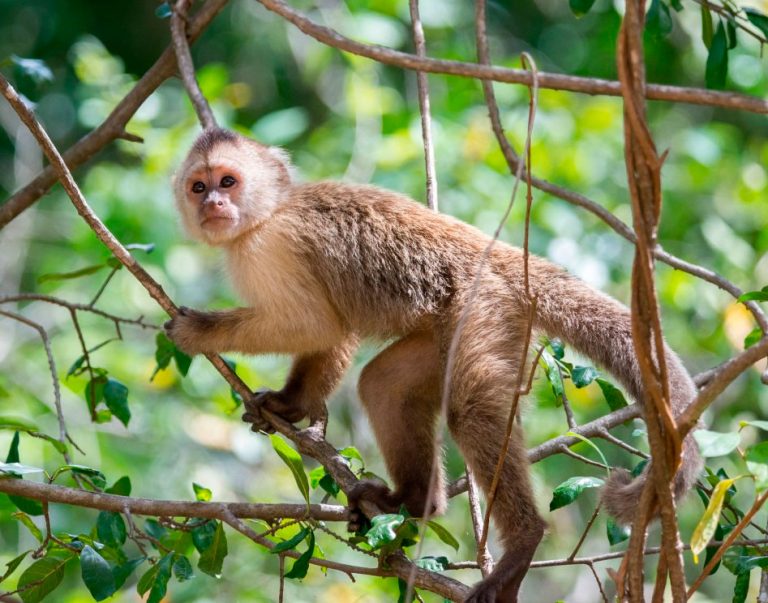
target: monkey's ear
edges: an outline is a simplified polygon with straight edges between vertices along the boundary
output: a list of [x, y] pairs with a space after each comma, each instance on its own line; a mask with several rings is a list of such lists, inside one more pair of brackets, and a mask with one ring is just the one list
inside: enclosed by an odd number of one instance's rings
[[274, 159], [276, 160], [285, 167], [291, 181], [295, 181], [296, 170], [291, 160], [290, 154], [283, 148], [275, 146], [269, 146], [267, 149], [268, 154]]

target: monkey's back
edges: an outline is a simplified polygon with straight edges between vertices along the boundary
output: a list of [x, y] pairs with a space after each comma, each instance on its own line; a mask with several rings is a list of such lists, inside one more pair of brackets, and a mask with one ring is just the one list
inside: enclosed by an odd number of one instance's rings
[[328, 296], [350, 328], [363, 335], [383, 337], [395, 336], [429, 324], [434, 317], [441, 314], [454, 295], [474, 273], [488, 238], [472, 227], [446, 216], [437, 214], [405, 196], [376, 187], [328, 182], [294, 186], [289, 197], [273, 217], [289, 228], [306, 265], [325, 288]]

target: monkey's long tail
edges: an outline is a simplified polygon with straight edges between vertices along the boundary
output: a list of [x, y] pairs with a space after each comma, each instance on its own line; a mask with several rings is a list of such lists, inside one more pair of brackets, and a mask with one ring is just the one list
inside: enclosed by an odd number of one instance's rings
[[[531, 288], [537, 296], [537, 327], [551, 336], [560, 338], [610, 371], [637, 402], [643, 403], [646, 397], [632, 341], [630, 315], [627, 308], [545, 261], [531, 257]], [[646, 467], [643, 473], [634, 480], [626, 470], [615, 470], [605, 486], [602, 500], [607, 511], [620, 523], [629, 524], [632, 520], [650, 467]], [[696, 388], [689, 374], [676, 354], [665, 344], [664, 349], [672, 410], [675, 416], [680, 415], [696, 395]], [[675, 478], [676, 498], [680, 498], [695, 483], [703, 464], [694, 440], [689, 433], [683, 443], [682, 463]]]

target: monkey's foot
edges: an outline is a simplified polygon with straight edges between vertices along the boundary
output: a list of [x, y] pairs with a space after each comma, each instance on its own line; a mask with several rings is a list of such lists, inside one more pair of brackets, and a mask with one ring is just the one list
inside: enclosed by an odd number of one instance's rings
[[357, 533], [362, 531], [369, 523], [369, 518], [362, 510], [360, 506], [362, 501], [367, 501], [377, 506], [382, 512], [393, 513], [398, 511], [403, 500], [394, 494], [389, 487], [382, 483], [374, 480], [362, 480], [354, 485], [348, 493], [348, 499], [349, 515], [347, 528], [349, 532]]
[[244, 402], [245, 412], [242, 418], [244, 422], [252, 423], [251, 431], [263, 431], [274, 434], [275, 429], [262, 415], [261, 410], [265, 409], [290, 423], [295, 423], [302, 420], [307, 414], [303, 406], [288, 397], [280, 391], [262, 390], [255, 395], [253, 399]]

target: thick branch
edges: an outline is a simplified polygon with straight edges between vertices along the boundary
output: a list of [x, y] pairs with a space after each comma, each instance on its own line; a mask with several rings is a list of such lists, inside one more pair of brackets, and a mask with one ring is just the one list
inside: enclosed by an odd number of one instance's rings
[[[285, 4], [282, 0], [257, 0], [268, 9], [280, 15], [306, 34], [327, 45], [386, 64], [412, 70], [521, 84], [532, 85], [531, 73], [524, 70], [480, 65], [464, 62], [420, 57], [381, 46], [356, 42], [331, 29], [313, 22], [302, 13]], [[764, 114], [768, 113], [768, 101], [743, 94], [656, 84], [649, 84], [646, 90], [646, 99], [661, 100], [722, 107]], [[595, 95], [622, 96], [619, 82], [595, 78], [589, 78], [540, 72], [538, 77], [540, 88], [577, 92]]]
[[0, 479], [0, 491], [11, 495], [22, 496], [37, 500], [121, 513], [127, 509], [131, 514], [149, 516], [186, 517], [224, 520], [225, 510], [239, 518], [268, 520], [292, 518], [297, 519], [311, 518], [326, 521], [347, 521], [347, 508], [338, 505], [318, 504], [268, 504], [225, 502], [218, 503], [212, 502], [182, 501], [145, 499], [93, 492], [51, 484], [39, 483], [21, 479]]

